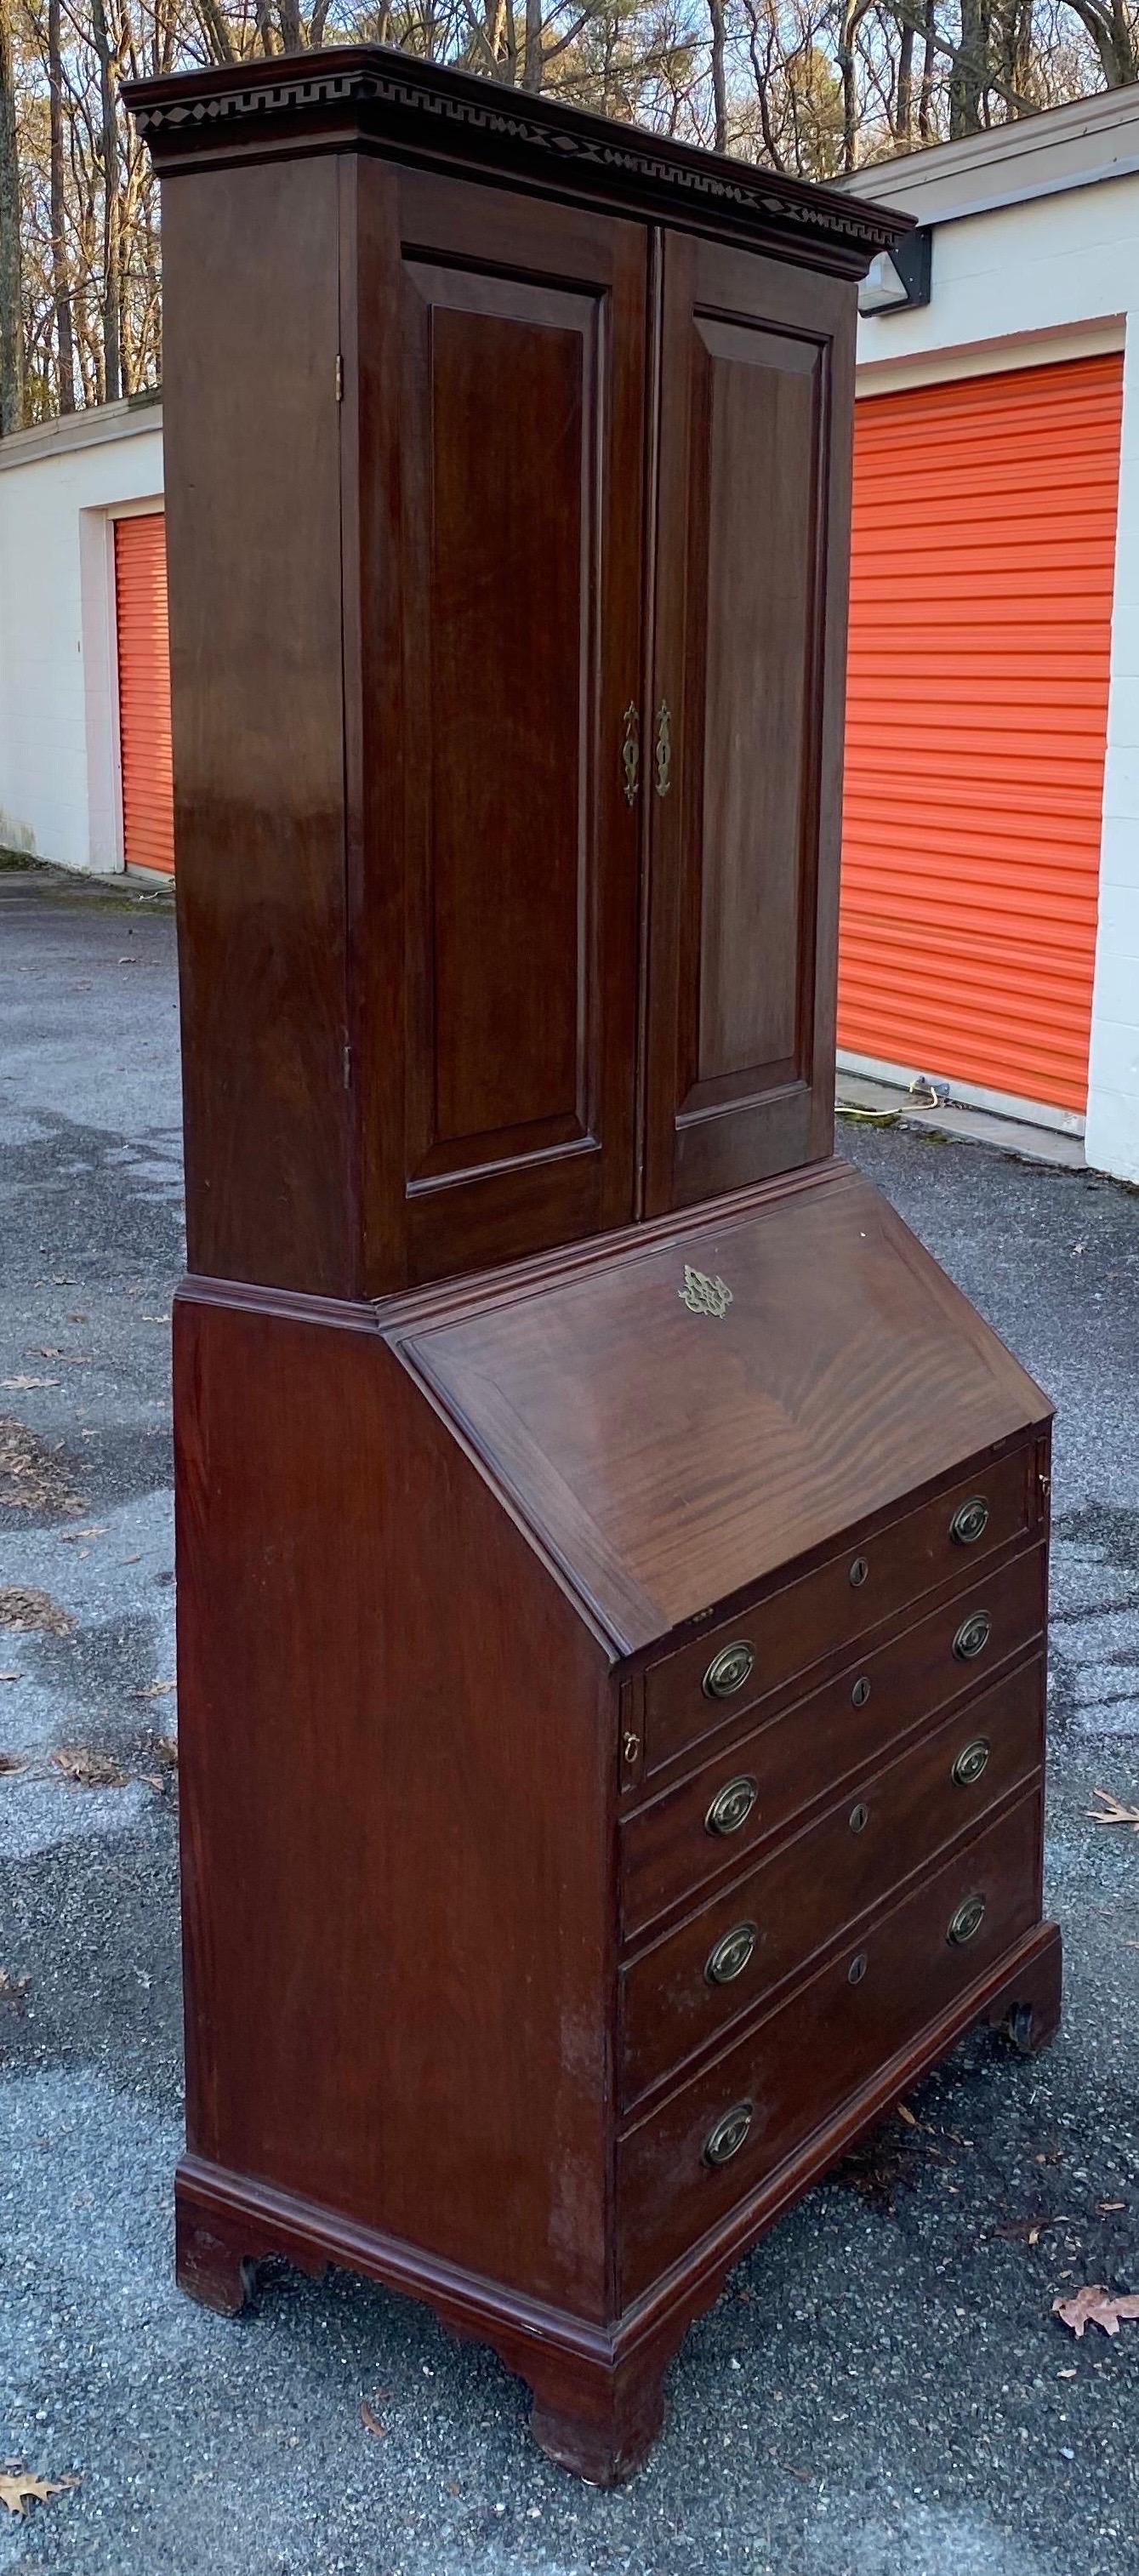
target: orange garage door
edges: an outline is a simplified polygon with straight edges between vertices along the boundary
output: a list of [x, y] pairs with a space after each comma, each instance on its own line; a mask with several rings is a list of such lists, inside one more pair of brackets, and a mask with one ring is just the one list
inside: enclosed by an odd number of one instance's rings
[[174, 866], [170, 697], [164, 514], [159, 512], [117, 520], [114, 529], [118, 652], [119, 718], [125, 864], [171, 873]]
[[1112, 354], [860, 400], [857, 404], [838, 1043], [859, 1055], [1068, 1110], [1085, 1109], [1098, 882], [1122, 391], [1122, 356]]

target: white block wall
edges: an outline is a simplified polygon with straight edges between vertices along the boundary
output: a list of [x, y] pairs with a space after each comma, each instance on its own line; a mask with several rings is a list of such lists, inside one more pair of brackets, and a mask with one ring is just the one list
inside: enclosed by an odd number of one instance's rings
[[122, 866], [113, 577], [114, 516], [147, 503], [161, 507], [163, 479], [160, 407], [119, 404], [0, 440], [0, 843], [72, 868], [108, 871]]
[[[1121, 1178], [1139, 1182], [1139, 179], [1139, 172], [942, 223], [934, 232], [932, 295], [927, 307], [860, 322], [858, 386], [863, 395], [1005, 366], [1036, 364], [1116, 346], [1125, 351], [1120, 488], [1099, 913], [1085, 1147], [1088, 1163]], [[923, 219], [922, 184], [882, 191]]]

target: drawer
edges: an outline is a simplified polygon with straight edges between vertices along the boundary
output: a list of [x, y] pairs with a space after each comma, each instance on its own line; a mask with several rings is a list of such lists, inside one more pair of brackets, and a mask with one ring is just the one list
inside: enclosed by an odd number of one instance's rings
[[765, 1995], [842, 1935], [844, 1928], [887, 1900], [893, 1888], [1038, 1772], [1043, 1756], [1044, 1660], [1035, 1657], [922, 1737], [815, 1822], [787, 1841], [621, 1971], [622, 2097], [626, 2105], [760, 2003]]
[[927, 1591], [957, 1578], [965, 1582], [977, 1561], [1038, 1524], [1034, 1443], [1012, 1453], [864, 1540], [858, 1539], [823, 1565], [647, 1667], [644, 1679], [645, 1768], [650, 1772], [878, 1624]]
[[[622, 1912], [626, 1936], [638, 1932], [715, 1874], [739, 1865], [742, 1856], [845, 1779], [872, 1768], [893, 1742], [939, 1711], [1044, 1632], [1046, 1609], [1046, 1554], [1038, 1544], [861, 1658], [790, 1709], [742, 1736], [697, 1770], [624, 1818], [621, 1833]], [[953, 1644], [970, 1621], [986, 1618], [991, 1622], [979, 1654], [963, 1659]]]
[[1039, 1920], [1040, 1796], [1035, 1791], [940, 1866], [918, 1889], [829, 1963], [680, 2092], [626, 2135], [618, 2151], [618, 2215], [622, 2306], [626, 2306], [753, 2191], [933, 2020], [948, 2008]]

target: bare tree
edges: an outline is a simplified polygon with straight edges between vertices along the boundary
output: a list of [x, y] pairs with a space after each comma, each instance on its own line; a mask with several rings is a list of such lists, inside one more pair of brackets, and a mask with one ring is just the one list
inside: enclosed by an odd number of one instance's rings
[[20, 168], [18, 150], [13, 33], [10, 0], [0, 0], [0, 435], [7, 435], [24, 425], [24, 354], [22, 289]]

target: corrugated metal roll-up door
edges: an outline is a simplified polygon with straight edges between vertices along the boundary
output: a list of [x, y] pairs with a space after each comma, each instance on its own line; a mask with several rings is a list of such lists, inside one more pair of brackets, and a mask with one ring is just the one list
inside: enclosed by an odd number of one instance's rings
[[855, 1054], [1070, 1112], [1086, 1107], [1108, 693], [1122, 393], [1122, 356], [1107, 354], [858, 400], [840, 954], [839, 1045]]
[[164, 513], [148, 513], [116, 520], [114, 529], [120, 749], [125, 864], [171, 874], [174, 866], [170, 691]]

